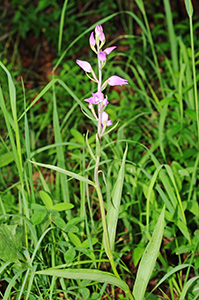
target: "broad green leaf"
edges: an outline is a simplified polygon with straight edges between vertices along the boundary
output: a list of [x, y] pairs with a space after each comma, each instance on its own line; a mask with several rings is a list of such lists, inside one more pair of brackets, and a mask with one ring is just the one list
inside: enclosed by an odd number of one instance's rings
[[60, 203], [55, 205], [50, 209], [58, 211], [63, 211], [71, 209], [75, 206], [74, 205], [70, 203]]
[[[88, 239], [84, 240], [84, 241], [81, 245], [81, 247], [85, 248], [89, 248], [89, 239]], [[96, 238], [91, 238], [91, 244], [94, 245], [98, 242], [98, 239]]]
[[37, 225], [41, 223], [45, 218], [47, 214], [47, 211], [42, 209], [43, 210], [36, 210], [33, 214], [31, 218], [31, 220], [32, 224]]
[[66, 264], [68, 264], [72, 262], [76, 255], [76, 252], [74, 248], [71, 248], [67, 250], [64, 254], [64, 259]]
[[155, 227], [152, 237], [147, 246], [142, 257], [138, 270], [133, 290], [133, 294], [136, 300], [143, 300], [146, 289], [152, 273], [159, 251], [162, 240], [164, 229], [164, 220], [165, 208], [164, 206]]
[[53, 205], [52, 199], [51, 198], [48, 193], [47, 193], [44, 191], [40, 191], [39, 193], [42, 200], [47, 209], [52, 209]]
[[187, 12], [188, 15], [191, 19], [193, 15], [193, 8], [191, 0], [185, 0], [185, 5]]
[[64, 227], [64, 231], [69, 232], [79, 232], [79, 228], [73, 224], [67, 223], [65, 229]]
[[89, 280], [93, 281], [102, 282], [113, 285], [117, 286], [123, 290], [127, 295], [129, 292], [129, 288], [127, 284], [123, 281], [112, 274], [111, 273], [93, 269], [61, 269], [52, 268], [44, 270], [40, 271], [37, 271], [36, 274], [44, 275], [48, 275], [52, 276], [61, 277], [69, 279], [82, 280]]
[[143, 254], [145, 249], [143, 248], [145, 248], [145, 244], [144, 242], [140, 242], [137, 246], [137, 247], [133, 249], [133, 262], [135, 266], [136, 267], [141, 258]]
[[80, 288], [79, 291], [83, 297], [83, 299], [88, 299], [90, 295], [90, 292], [88, 288], [84, 287], [85, 288]]
[[18, 260], [24, 260], [24, 256], [21, 254], [22, 248], [22, 233], [17, 231], [17, 226], [19, 225], [1, 225], [0, 228], [0, 259], [5, 260], [11, 262], [18, 262]]
[[80, 240], [78, 236], [75, 234], [71, 232], [69, 232], [68, 235], [72, 243], [77, 247], [81, 247], [82, 245]]
[[54, 215], [52, 216], [51, 217], [51, 221], [58, 227], [63, 230], [65, 230], [66, 226], [66, 224], [64, 220], [60, 217], [55, 215]]
[[77, 142], [83, 145], [84, 143], [84, 137], [79, 131], [74, 128], [73, 127], [70, 131], [73, 136]]
[[[12, 150], [11, 152], [3, 153], [0, 154], [0, 168], [5, 166], [9, 164], [15, 160], [15, 156]], [[21, 151], [22, 154], [26, 152], [25, 151], [27, 150], [23, 149]]]
[[126, 149], [123, 158], [121, 167], [120, 168], [118, 175], [117, 180], [114, 186], [112, 194], [112, 201], [109, 203], [107, 211], [107, 224], [111, 250], [115, 249], [114, 248], [115, 239], [119, 212], [121, 201], [123, 185], [124, 177], [125, 162], [127, 153], [127, 147]]

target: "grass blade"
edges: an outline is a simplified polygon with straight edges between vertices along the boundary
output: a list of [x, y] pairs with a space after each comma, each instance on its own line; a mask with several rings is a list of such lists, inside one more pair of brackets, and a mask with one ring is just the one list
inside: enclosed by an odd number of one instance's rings
[[157, 222], [151, 239], [146, 248], [141, 260], [138, 270], [134, 286], [133, 293], [134, 296], [136, 300], [143, 300], [146, 289], [151, 275], [157, 258], [158, 256], [159, 250], [161, 243], [164, 230], [164, 219], [165, 207], [164, 207], [159, 217], [158, 222]]
[[93, 269], [63, 269], [52, 268], [44, 270], [40, 271], [37, 271], [36, 274], [45, 275], [55, 276], [69, 279], [82, 280], [89, 280], [101, 282], [118, 286], [120, 288], [128, 294], [129, 292], [129, 288], [127, 284], [123, 281], [112, 274], [111, 273]]
[[62, 38], [63, 32], [64, 22], [64, 18], [67, 5], [68, 1], [69, 0], [65, 0], [62, 10], [61, 15], [60, 21], [59, 34], [58, 48], [58, 52], [59, 54], [61, 50]]
[[164, 4], [166, 15], [166, 17], [168, 29], [169, 38], [171, 51], [171, 55], [173, 67], [175, 72], [178, 72], [178, 55], [177, 42], [175, 33], [173, 23], [171, 9], [170, 5], [170, 1], [168, 0], [164, 0]]
[[186, 6], [187, 13], [190, 19], [191, 17], [192, 19], [193, 13], [193, 8], [191, 0], [185, 0], [185, 8]]
[[199, 276], [194, 276], [196, 277], [191, 278], [184, 286], [181, 293], [180, 300], [184, 300], [186, 299], [185, 297], [187, 293], [187, 292], [190, 287], [195, 281], [199, 279]]
[[124, 178], [125, 162], [128, 148], [126, 146], [126, 149], [123, 157], [122, 164], [120, 168], [116, 183], [115, 184], [113, 190], [112, 197], [112, 201], [109, 202], [107, 214], [107, 224], [111, 250], [115, 249], [114, 248], [114, 245], [116, 233], [118, 218], [119, 214], [119, 210], [121, 201], [123, 185]]
[[94, 182], [86, 178], [85, 178], [82, 176], [73, 172], [65, 170], [59, 167], [47, 164], [39, 163], [33, 161], [29, 161], [32, 163], [39, 166], [43, 167], [59, 172], [68, 176], [74, 178], [78, 180], [94, 186], [95, 188], [96, 184]]
[[188, 267], [193, 266], [189, 264], [183, 264], [178, 266], [177, 266], [173, 268], [167, 273], [163, 276], [163, 277], [153, 289], [150, 293], [151, 293], [167, 279], [172, 275], [181, 270]]
[[[57, 104], [55, 90], [55, 86], [54, 83], [52, 87], [53, 89], [53, 124], [55, 139], [55, 143], [60, 144], [62, 143], [61, 131], [59, 123], [59, 120], [57, 108]], [[61, 190], [63, 197], [65, 203], [66, 203], [70, 202], [69, 197], [68, 184], [66, 176], [64, 174], [60, 174], [60, 180]], [[65, 164], [64, 151], [63, 147], [58, 147], [56, 148], [57, 156], [58, 166], [64, 169], [66, 168]], [[57, 189], [57, 198], [61, 198], [58, 187]], [[70, 211], [67, 211], [67, 215], [69, 219], [71, 218], [71, 214]]]

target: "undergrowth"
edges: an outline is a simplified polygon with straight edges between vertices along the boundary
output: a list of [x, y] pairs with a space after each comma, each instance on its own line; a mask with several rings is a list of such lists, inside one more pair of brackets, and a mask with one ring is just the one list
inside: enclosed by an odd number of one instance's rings
[[[0, 295], [2, 299], [124, 299], [180, 299], [197, 300], [199, 296], [198, 220], [199, 216], [198, 192], [199, 134], [198, 98], [197, 82], [198, 48], [197, 34], [199, 22], [193, 18], [194, 11], [191, 0], [185, 1], [187, 17], [182, 23], [177, 22], [172, 13], [169, 0], [161, 0], [163, 8], [153, 16], [153, 6], [140, 0], [127, 5], [120, 1], [113, 7], [105, 0], [106, 10], [96, 10], [96, 22], [89, 26], [86, 20], [83, 28], [76, 26], [78, 34], [74, 33], [69, 42], [64, 39], [64, 16], [71, 11], [70, 24], [72, 28], [74, 3], [67, 0], [54, 18], [59, 25], [57, 31], [57, 56], [53, 64], [53, 70], [48, 83], [35, 89], [26, 90], [26, 84], [16, 71], [12, 71], [13, 65], [2, 51], [1, 63], [0, 114], [1, 136], [0, 155]], [[128, 85], [122, 86], [108, 85], [105, 93], [109, 102], [106, 111], [114, 125], [105, 129], [104, 136], [99, 132], [96, 140], [96, 121], [84, 99], [88, 99], [96, 90], [95, 83], [86, 77], [75, 62], [76, 58], [89, 60], [93, 66], [95, 62], [94, 54], [87, 48], [86, 52], [80, 50], [88, 44], [88, 37], [99, 23], [108, 34], [106, 42], [108, 47], [117, 46], [117, 50], [110, 53], [102, 74], [104, 80], [116, 74], [128, 81]], [[19, 6], [15, 19], [20, 29], [24, 19], [23, 7]], [[96, 168], [96, 158], [99, 152], [99, 135], [101, 160]], [[98, 175], [99, 185], [93, 178], [94, 170]], [[32, 17], [36, 17], [41, 5]], [[44, 15], [40, 21], [46, 24]], [[26, 19], [30, 27], [32, 19]], [[111, 247], [106, 247], [109, 238]], [[77, 54], [72, 56], [73, 48]], [[21, 34], [26, 38], [26, 31]], [[97, 12], [101, 14], [98, 19]]]

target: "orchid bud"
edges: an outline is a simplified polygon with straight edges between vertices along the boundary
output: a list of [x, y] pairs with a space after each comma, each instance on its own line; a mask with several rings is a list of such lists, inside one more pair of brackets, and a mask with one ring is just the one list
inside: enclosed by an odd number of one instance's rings
[[95, 46], [95, 42], [94, 33], [93, 31], [90, 36], [89, 41], [91, 47], [94, 46]]
[[86, 62], [88, 61], [78, 60], [77, 58], [76, 63], [86, 72], [92, 72], [92, 68], [90, 64], [91, 63]]
[[115, 75], [113, 76], [111, 76], [108, 80], [108, 84], [111, 86], [119, 85], [121, 86], [129, 83], [128, 82], [127, 80]]

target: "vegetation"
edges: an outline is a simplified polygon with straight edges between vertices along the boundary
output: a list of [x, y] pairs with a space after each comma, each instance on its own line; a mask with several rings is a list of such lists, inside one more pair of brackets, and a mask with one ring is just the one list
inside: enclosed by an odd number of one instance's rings
[[[198, 168], [199, 154], [198, 75], [196, 71], [198, 63], [198, 21], [195, 17], [195, 3], [190, 0], [182, 1], [182, 15], [178, 14], [170, 0], [163, 0], [156, 4], [149, 1], [103, 1], [99, 4], [92, 1], [45, 1], [13, 0], [0, 5], [2, 12], [0, 78], [0, 123], [1, 127], [0, 164], [0, 298], [5, 299], [128, 299], [143, 300], [164, 299], [197, 300], [199, 296], [198, 252], [199, 234], [198, 226], [199, 212]], [[96, 66], [96, 57], [89, 47], [89, 37], [97, 24], [103, 26], [107, 47], [117, 46], [116, 50], [109, 54], [103, 70], [103, 80], [117, 75], [128, 80], [128, 86], [108, 85], [104, 92], [109, 102], [106, 111], [114, 125], [105, 128], [104, 136], [100, 135], [88, 105], [84, 100], [96, 92], [96, 83], [86, 76], [76, 63], [76, 59], [89, 61], [92, 66]], [[33, 58], [23, 45], [31, 45], [34, 54]], [[102, 157], [97, 168], [96, 163], [98, 155]]]

